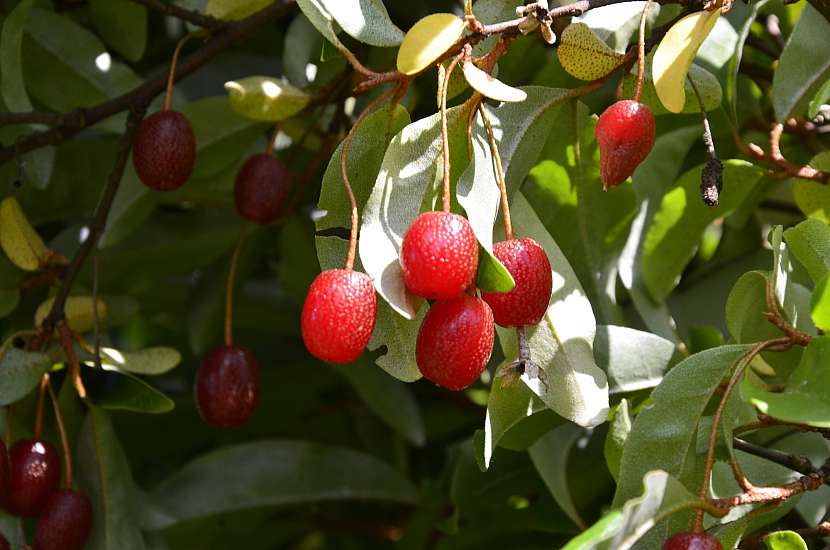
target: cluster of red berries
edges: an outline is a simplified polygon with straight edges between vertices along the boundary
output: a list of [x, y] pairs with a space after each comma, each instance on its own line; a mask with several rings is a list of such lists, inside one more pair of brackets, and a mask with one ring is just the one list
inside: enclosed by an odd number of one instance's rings
[[681, 532], [673, 535], [662, 545], [662, 550], [723, 550], [722, 545], [718, 539], [706, 533], [702, 533]]
[[601, 114], [596, 125], [595, 133], [600, 153], [600, 174], [605, 188], [618, 186], [630, 177], [641, 162], [647, 157], [654, 145], [656, 128], [654, 115], [647, 106], [635, 100], [622, 100], [614, 103]]
[[[60, 460], [57, 450], [50, 442], [40, 439], [21, 439], [14, 443], [8, 451], [4, 443], [0, 442], [0, 505], [10, 513], [18, 516], [38, 518], [32, 545], [33, 550], [81, 550], [88, 539], [92, 521], [92, 507], [88, 498], [81, 493], [68, 489], [59, 489], [60, 473]], [[0, 549], [9, 547], [8, 541], [0, 535]]]

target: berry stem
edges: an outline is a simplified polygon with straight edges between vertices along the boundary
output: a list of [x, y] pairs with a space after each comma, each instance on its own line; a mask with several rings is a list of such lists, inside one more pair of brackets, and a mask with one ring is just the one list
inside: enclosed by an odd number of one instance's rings
[[164, 99], [163, 110], [167, 111], [171, 109], [172, 103], [173, 86], [175, 81], [175, 73], [178, 59], [183, 45], [191, 38], [200, 33], [187, 33], [178, 43], [175, 49], [169, 70]]
[[644, 77], [645, 65], [645, 30], [647, 19], [647, 15], [652, 2], [652, 0], [647, 0], [641, 15], [639, 28], [638, 49], [638, 71], [635, 91], [633, 100], [639, 102], [641, 94]]
[[40, 385], [36, 413], [34, 432], [35, 439], [40, 439], [42, 433], [43, 421], [43, 413], [46, 387], [48, 383], [49, 377], [48, 373], [45, 373], [42, 377]]
[[708, 153], [711, 159], [718, 160], [709, 122], [708, 115], [701, 95], [694, 81], [688, 74], [687, 78], [692, 88], [699, 106], [702, 117], [703, 127], [704, 128], [703, 139]]
[[46, 383], [45, 384], [50, 396], [61, 443], [63, 452], [64, 472], [64, 484], [66, 489], [71, 489], [73, 482], [73, 469], [71, 451], [68, 438], [58, 400], [52, 387], [47, 373], [45, 376]]
[[266, 151], [266, 155], [273, 156], [274, 154], [276, 144], [281, 127], [281, 123], [277, 122], [275, 125], [270, 134]]
[[448, 84], [452, 73], [465, 54], [462, 52], [452, 59], [447, 69], [441, 84], [440, 99], [440, 110], [441, 138], [443, 165], [442, 206], [443, 212], [450, 212], [451, 208], [450, 191], [450, 158], [447, 117], [447, 107], [446, 105]]
[[226, 347], [231, 347], [233, 343], [232, 327], [233, 323], [233, 295], [240, 253], [243, 242], [245, 238], [247, 224], [243, 223], [242, 227], [231, 258], [226, 286], [225, 306], [224, 329], [224, 343]]
[[87, 393], [82, 380], [80, 363], [73, 347], [72, 334], [65, 321], [62, 320], [58, 322], [57, 327], [60, 337], [62, 346], [70, 365], [69, 376], [80, 398], [84, 400], [87, 398]]
[[351, 144], [357, 129], [367, 116], [395, 93], [396, 87], [377, 97], [361, 114], [352, 126], [343, 142], [343, 146], [340, 158], [340, 172], [349, 201], [351, 212], [351, 220], [349, 246], [345, 265], [345, 269], [349, 271], [353, 269], [356, 256], [359, 219], [359, 214], [355, 196], [349, 179], [347, 165], [349, 152]]
[[499, 187], [505, 234], [507, 240], [513, 240], [514, 236], [510, 212], [503, 167], [494, 133], [492, 127], [491, 122], [482, 104], [478, 103], [478, 110], [481, 116], [488, 135], [488, 140], [493, 158], [494, 172]]

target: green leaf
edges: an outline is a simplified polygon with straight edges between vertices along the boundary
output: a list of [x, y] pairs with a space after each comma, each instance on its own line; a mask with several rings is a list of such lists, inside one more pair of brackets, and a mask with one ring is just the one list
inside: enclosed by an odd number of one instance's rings
[[776, 118], [782, 122], [793, 116], [805, 116], [810, 102], [822, 86], [830, 77], [830, 43], [824, 38], [830, 34], [830, 22], [811, 5], [806, 5], [799, 20], [785, 46], [773, 78], [772, 95]]
[[405, 35], [390, 19], [382, 0], [308, 0], [316, 3], [323, 13], [327, 12], [330, 17], [349, 35], [359, 41], [372, 46], [385, 47], [394, 47], [400, 45]]
[[105, 41], [117, 52], [132, 61], [140, 60], [146, 48], [147, 40], [147, 8], [127, 0], [90, 0], [89, 5], [92, 23]]
[[334, 22], [330, 13], [323, 6], [319, 0], [297, 0], [297, 5], [306, 17], [322, 36], [341, 51], [346, 48], [337, 37], [336, 33], [339, 31], [338, 25]]
[[38, 386], [43, 374], [49, 370], [52, 365], [48, 355], [43, 353], [28, 352], [14, 348], [8, 348], [0, 359], [0, 405], [8, 405], [21, 399]]
[[415, 75], [433, 66], [462, 36], [466, 28], [465, 20], [452, 13], [432, 13], [418, 20], [407, 32], [398, 50], [397, 59], [397, 70], [405, 75]]
[[830, 428], [830, 371], [826, 367], [826, 359], [830, 350], [830, 337], [814, 337], [805, 349], [799, 364], [788, 380], [784, 391], [777, 393], [768, 392], [754, 385], [750, 379], [746, 377], [741, 386], [741, 395], [753, 404], [763, 413], [786, 421], [806, 424], [823, 428]]
[[270, 439], [224, 447], [196, 458], [155, 488], [150, 495], [153, 502], [166, 512], [167, 517], [158, 519], [155, 529], [165, 528], [181, 521], [208, 517], [228, 512], [269, 506], [290, 505], [339, 500], [376, 500], [414, 504], [418, 499], [418, 491], [394, 469], [372, 456], [346, 449], [308, 442]]
[[593, 348], [597, 364], [607, 372], [611, 394], [636, 391], [657, 386], [670, 365], [675, 352], [675, 344], [654, 334], [620, 326], [598, 326]]
[[[796, 179], [793, 185], [793, 192], [796, 204], [806, 216], [819, 220], [826, 224], [830, 224], [830, 187], [817, 182], [804, 180]], [[810, 162], [810, 166], [820, 170], [830, 171], [830, 152], [826, 151], [815, 156]]]
[[736, 45], [729, 61], [726, 75], [725, 94], [728, 107], [727, 111], [731, 118], [733, 124], [738, 122], [737, 107], [737, 99], [738, 93], [737, 86], [741, 61], [743, 56], [744, 46], [753, 24], [757, 17], [759, 10], [766, 5], [768, 0], [761, 0], [749, 5], [735, 4], [735, 10], [731, 10], [727, 17], [738, 32]]
[[91, 400], [94, 404], [104, 409], [128, 411], [152, 414], [158, 414], [172, 411], [176, 405], [170, 398], [141, 379], [131, 374], [116, 369], [112, 367], [107, 367], [103, 369], [84, 369], [83, 378]]
[[811, 304], [811, 314], [813, 321], [818, 328], [824, 331], [830, 330], [830, 274], [827, 274], [818, 282], [812, 295]]
[[[691, 64], [688, 75], [694, 82], [704, 102], [704, 107], [710, 112], [715, 110], [721, 105], [723, 94], [720, 84], [716, 76], [707, 70], [695, 64]], [[647, 57], [646, 71], [640, 101], [651, 109], [654, 115], [670, 114], [669, 110], [664, 107], [658, 97], [651, 77], [650, 64], [653, 54]], [[680, 112], [686, 114], [700, 112], [700, 106], [690, 82], [687, 78], [684, 84], [685, 101]], [[637, 65], [631, 71], [625, 75], [623, 93], [627, 97], [632, 97], [636, 86]]]
[[137, 550], [145, 547], [137, 522], [139, 509], [135, 500], [135, 488], [127, 459], [120, 445], [108, 415], [97, 407], [91, 406], [82, 427], [78, 442], [77, 457], [78, 481], [93, 505], [93, 520], [88, 547], [103, 550]]
[[729, 160], [724, 163], [723, 181], [724, 185], [719, 205], [715, 207], [706, 206], [701, 199], [699, 190], [702, 166], [693, 169], [683, 174], [672, 189], [665, 194], [645, 237], [642, 264], [644, 280], [654, 300], [663, 301], [676, 285], [683, 270], [692, 258], [705, 228], [714, 220], [729, 213], [738, 206], [761, 178], [763, 172], [757, 167], [741, 160]]
[[608, 433], [606, 437], [604, 448], [604, 456], [609, 470], [616, 482], [619, 477], [622, 455], [625, 443], [631, 431], [632, 422], [632, 418], [627, 399], [623, 398], [618, 405], [612, 412], [612, 416]]
[[12, 313], [18, 306], [20, 298], [20, 291], [14, 287], [10, 289], [0, 289], [0, 319]]
[[504, 266], [493, 254], [482, 247], [479, 247], [479, 263], [476, 278], [476, 285], [481, 291], [498, 292], [509, 292], [516, 286], [512, 276]]
[[22, 0], [4, 20], [0, 37], [0, 72], [4, 76], [0, 82], [0, 91], [2, 91], [2, 98], [8, 110], [14, 112], [22, 112], [34, 110], [25, 87], [21, 55], [22, 55], [23, 31], [34, 0]]
[[250, 76], [237, 80], [226, 82], [224, 86], [228, 93], [229, 103], [232, 109], [243, 116], [252, 120], [274, 122], [289, 118], [304, 109], [312, 97], [303, 91], [284, 81], [265, 76]]
[[777, 531], [765, 536], [763, 540], [765, 545], [768, 550], [808, 550], [807, 544], [799, 534], [793, 531]]
[[812, 101], [810, 102], [807, 117], [811, 119], [817, 116], [820, 111], [822, 106], [826, 104], [830, 98], [830, 79], [828, 79], [816, 94]]
[[178, 366], [181, 361], [181, 355], [177, 350], [167, 347], [154, 347], [132, 352], [123, 352], [113, 348], [105, 347], [101, 349], [103, 363], [124, 371], [138, 374], [153, 375], [163, 374]]
[[591, 81], [605, 76], [622, 63], [624, 56], [612, 49], [596, 35], [588, 25], [582, 22], [573, 22], [565, 28], [561, 35], [557, 53], [561, 65], [569, 74], [583, 81]]
[[830, 270], [830, 227], [817, 219], [808, 219], [784, 231], [784, 237], [789, 249], [797, 260], [806, 268], [814, 282], [821, 280]]
[[209, 15], [219, 19], [230, 20], [240, 20], [253, 14], [271, 4], [273, 0], [208, 0], [204, 12]]

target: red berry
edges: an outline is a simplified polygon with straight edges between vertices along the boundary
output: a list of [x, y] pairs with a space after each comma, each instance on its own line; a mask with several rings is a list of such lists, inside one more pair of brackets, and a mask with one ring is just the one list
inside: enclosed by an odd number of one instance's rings
[[11, 547], [7, 539], [1, 534], [0, 535], [0, 550], [11, 550]]
[[492, 309], [496, 324], [506, 327], [517, 327], [537, 324], [543, 317], [549, 304], [552, 288], [552, 277], [551, 266], [544, 250], [535, 240], [526, 238], [499, 242], [494, 244], [493, 251], [497, 259], [502, 262], [514, 279], [516, 286], [508, 293], [482, 292], [482, 297]]
[[320, 273], [312, 283], [303, 307], [301, 324], [303, 340], [310, 353], [322, 360], [333, 363], [348, 363], [353, 361], [360, 355], [370, 339], [376, 320], [377, 301], [372, 281], [366, 274], [349, 270], [333, 269]]
[[249, 349], [239, 346], [215, 348], [206, 356], [197, 372], [195, 387], [195, 397], [198, 410], [204, 421], [215, 427], [228, 428], [237, 427], [245, 423], [253, 413], [257, 405], [259, 393], [259, 368], [255, 356]]
[[460, 297], [435, 302], [426, 315], [420, 328], [416, 344], [416, 358], [419, 369], [427, 380], [451, 390], [460, 390], [469, 386], [480, 376], [491, 356], [494, 338], [493, 314], [486, 302], [474, 296], [464, 295]]
[[471, 226], [466, 218], [456, 214], [444, 212], [427, 212], [419, 215], [413, 222], [405, 234], [400, 253], [400, 261], [405, 285], [414, 294], [431, 299], [445, 299], [459, 296], [473, 283], [478, 265], [478, 242]]
[[699, 533], [681, 532], [673, 535], [662, 545], [662, 550], [724, 550], [718, 539], [706, 533]]
[[597, 122], [595, 131], [600, 153], [600, 173], [605, 188], [619, 185], [632, 175], [639, 164], [647, 157], [655, 142], [655, 119], [650, 109], [644, 104], [631, 100], [622, 100], [613, 104], [604, 111]]
[[185, 183], [191, 175], [195, 160], [196, 150], [196, 141], [192, 127], [185, 116], [175, 111], [168, 110], [158, 112], [143, 120], [136, 131], [133, 142], [133, 163], [140, 180], [147, 186], [155, 190], [166, 191], [177, 189]]
[[21, 516], [35, 517], [39, 515], [49, 496], [57, 489], [60, 478], [60, 459], [57, 451], [51, 443], [38, 439], [26, 439], [17, 441], [10, 449], [10, 475], [8, 509], [11, 513]]
[[88, 498], [83, 494], [69, 490], [60, 490], [53, 493], [47, 501], [38, 521], [33, 540], [33, 550], [82, 550], [86, 544], [90, 531], [92, 519], [92, 507]]
[[240, 216], [255, 223], [264, 224], [273, 223], [281, 213], [288, 194], [288, 187], [290, 175], [288, 169], [282, 161], [272, 156], [265, 154], [258, 154], [249, 158], [241, 168], [236, 178], [235, 185], [235, 203], [236, 209]]
[[[9, 457], [6, 445], [1, 439], [0, 442], [0, 508], [6, 508], [8, 501], [10, 486], [10, 468]], [[2, 550], [2, 545], [0, 545], [0, 550]]]

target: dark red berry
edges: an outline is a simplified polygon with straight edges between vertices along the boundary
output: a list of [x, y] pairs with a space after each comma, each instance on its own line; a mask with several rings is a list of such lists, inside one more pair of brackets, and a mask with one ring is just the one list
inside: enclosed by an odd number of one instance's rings
[[427, 380], [451, 390], [462, 390], [478, 379], [488, 362], [493, 348], [494, 334], [493, 314], [485, 301], [473, 296], [464, 295], [453, 299], [436, 301], [431, 307], [424, 319], [419, 331], [416, 344], [416, 358], [419, 369]]
[[621, 100], [613, 104], [602, 113], [596, 125], [595, 132], [600, 154], [600, 174], [605, 188], [619, 185], [632, 175], [636, 168], [648, 155], [654, 145], [655, 137], [655, 119], [650, 109], [644, 104], [631, 100]]
[[478, 265], [478, 242], [471, 226], [466, 218], [456, 214], [445, 212], [427, 212], [419, 215], [413, 222], [405, 234], [400, 253], [400, 259], [405, 286], [414, 294], [431, 299], [446, 299], [459, 296], [473, 283]]
[[1, 533], [0, 536], [0, 550], [11, 550], [11, 548], [10, 544], [6, 538]]
[[57, 489], [60, 478], [60, 459], [57, 451], [51, 443], [38, 439], [24, 439], [16, 442], [9, 451], [10, 467], [10, 475], [8, 509], [11, 513], [21, 516], [35, 517], [39, 515], [49, 496]]
[[698, 533], [682, 532], [672, 535], [663, 545], [661, 550], [724, 550], [719, 540], [711, 535], [704, 533]]
[[282, 161], [272, 156], [265, 154], [258, 154], [249, 158], [241, 168], [236, 178], [235, 185], [235, 207], [241, 217], [259, 224], [266, 224], [273, 223], [281, 213], [288, 194], [290, 175], [288, 169]]
[[82, 550], [89, 536], [92, 520], [92, 507], [88, 498], [83, 494], [69, 490], [60, 490], [55, 492], [49, 497], [39, 518], [33, 540], [33, 550]]
[[552, 288], [552, 277], [551, 266], [544, 250], [535, 240], [526, 238], [499, 242], [494, 244], [493, 249], [494, 255], [509, 271], [515, 282], [515, 287], [507, 293], [489, 292], [482, 292], [482, 297], [491, 307], [496, 324], [506, 327], [517, 327], [537, 324], [543, 317], [549, 304]]
[[196, 405], [201, 416], [207, 423], [215, 427], [228, 428], [238, 427], [246, 422], [253, 413], [258, 402], [259, 392], [259, 367], [254, 355], [249, 349], [238, 346], [228, 347], [224, 346], [212, 350], [204, 359], [196, 375], [195, 390]]
[[156, 113], [143, 120], [136, 131], [133, 142], [133, 162], [139, 178], [147, 186], [158, 191], [169, 191], [181, 187], [191, 175], [195, 160], [196, 150], [196, 139], [191, 125], [185, 116], [175, 111], [165, 110]]
[[[1, 439], [0, 442], [0, 508], [7, 508], [10, 486], [10, 468], [9, 457], [6, 445]], [[0, 545], [0, 550], [2, 550], [2, 545]]]
[[366, 274], [349, 270], [334, 269], [322, 272], [315, 279], [310, 288], [303, 307], [301, 324], [303, 339], [307, 349], [316, 357], [327, 362], [343, 364], [354, 361], [362, 352], [368, 343], [375, 325], [377, 306], [375, 290], [371, 280]]

